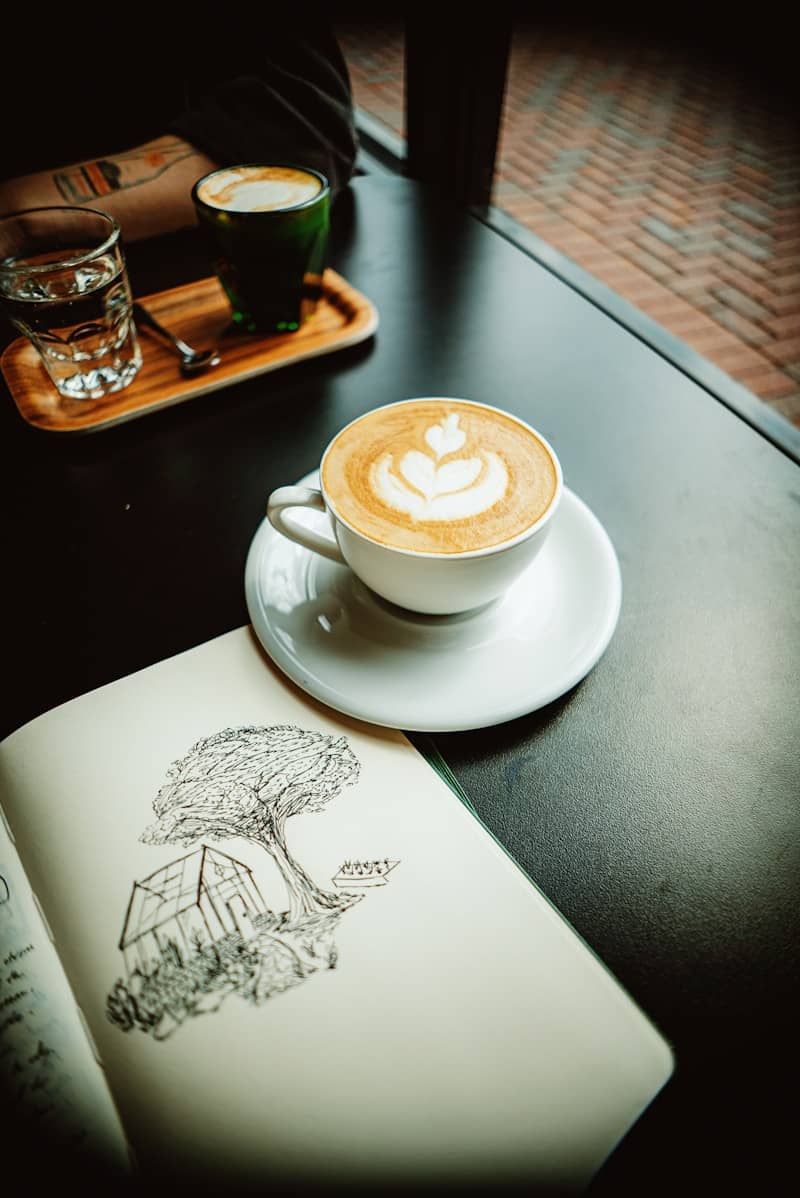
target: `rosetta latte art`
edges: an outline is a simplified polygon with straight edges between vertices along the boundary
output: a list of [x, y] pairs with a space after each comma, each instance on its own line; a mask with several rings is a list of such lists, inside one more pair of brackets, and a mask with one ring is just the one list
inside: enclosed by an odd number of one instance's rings
[[434, 456], [415, 450], [406, 451], [395, 467], [394, 455], [387, 452], [374, 467], [372, 483], [378, 497], [384, 502], [418, 520], [460, 520], [485, 512], [505, 495], [508, 483], [508, 475], [502, 460], [490, 450], [478, 449], [477, 455], [443, 462], [442, 458], [455, 453], [464, 446], [467, 435], [459, 428], [459, 414], [451, 413], [441, 423], [428, 427], [424, 436]]
[[435, 397], [409, 400], [372, 409], [343, 429], [327, 449], [321, 468], [324, 490], [334, 510], [353, 529], [377, 543], [417, 553], [449, 554], [470, 553], [506, 543], [529, 529], [547, 510], [557, 492], [557, 469], [552, 454], [535, 431], [502, 410], [460, 399]]

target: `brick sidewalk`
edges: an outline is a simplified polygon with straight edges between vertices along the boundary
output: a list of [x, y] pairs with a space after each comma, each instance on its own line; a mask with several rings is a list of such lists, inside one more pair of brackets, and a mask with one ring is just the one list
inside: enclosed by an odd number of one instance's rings
[[[752, 85], [724, 69], [653, 44], [600, 43], [584, 34], [548, 32], [514, 33], [492, 204], [562, 253], [706, 358], [795, 425], [800, 427], [800, 148], [798, 128], [785, 111], [760, 99]], [[338, 36], [350, 70], [356, 104], [399, 136], [404, 135], [403, 38], [399, 26], [340, 28]]]

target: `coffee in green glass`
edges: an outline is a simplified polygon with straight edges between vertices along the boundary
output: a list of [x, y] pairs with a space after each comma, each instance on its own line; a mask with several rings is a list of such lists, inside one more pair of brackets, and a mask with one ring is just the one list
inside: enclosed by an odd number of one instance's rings
[[326, 260], [329, 228], [330, 189], [326, 177], [312, 168], [281, 164], [245, 164], [216, 170], [197, 181], [191, 193], [201, 228], [206, 236], [211, 263], [230, 302], [234, 325], [245, 332], [271, 334], [296, 332], [317, 307]]

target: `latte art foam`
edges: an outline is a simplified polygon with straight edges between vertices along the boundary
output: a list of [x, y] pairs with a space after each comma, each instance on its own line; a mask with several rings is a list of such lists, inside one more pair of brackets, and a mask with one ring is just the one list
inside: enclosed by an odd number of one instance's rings
[[507, 413], [461, 400], [432, 399], [408, 401], [374, 410], [344, 429], [330, 446], [322, 466], [323, 487], [339, 515], [354, 528], [371, 539], [401, 549], [435, 553], [459, 553], [499, 545], [520, 535], [543, 515], [555, 496], [559, 479], [552, 455], [538, 436]]
[[370, 470], [370, 484], [375, 495], [391, 507], [420, 520], [455, 521], [481, 514], [505, 497], [509, 483], [508, 472], [501, 458], [490, 450], [479, 448], [473, 457], [456, 456], [466, 443], [466, 433], [459, 427], [460, 415], [450, 412], [441, 423], [429, 426], [424, 433], [429, 452], [412, 449], [401, 455], [386, 452]]
[[321, 191], [322, 185], [318, 178], [302, 170], [284, 167], [266, 167], [236, 167], [216, 172], [199, 187], [197, 195], [203, 203], [222, 210], [240, 212], [275, 211], [297, 206], [311, 199]]

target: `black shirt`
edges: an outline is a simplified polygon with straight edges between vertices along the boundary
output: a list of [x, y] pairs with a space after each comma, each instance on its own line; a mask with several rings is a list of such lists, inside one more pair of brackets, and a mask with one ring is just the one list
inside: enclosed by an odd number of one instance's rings
[[58, 38], [39, 38], [32, 53], [8, 54], [0, 78], [0, 102], [4, 116], [0, 176], [8, 178], [119, 153], [164, 134], [175, 133], [224, 166], [242, 162], [285, 162], [316, 167], [329, 178], [334, 195], [346, 185], [353, 172], [357, 149], [349, 74], [334, 33], [306, 8], [303, 22], [266, 14], [266, 5], [241, 10], [217, 8], [214, 22], [200, 7], [188, 10], [189, 34], [184, 24], [172, 21], [157, 30], [143, 17], [138, 28], [108, 30], [102, 50], [93, 51], [93, 37], [69, 32], [69, 21]]

